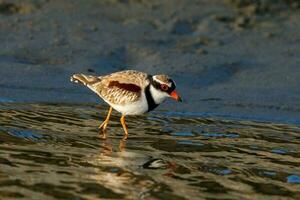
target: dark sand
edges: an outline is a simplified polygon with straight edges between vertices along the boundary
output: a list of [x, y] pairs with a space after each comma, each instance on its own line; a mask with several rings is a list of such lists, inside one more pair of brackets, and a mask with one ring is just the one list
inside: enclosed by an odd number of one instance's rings
[[299, 1], [256, 1], [218, 0], [183, 1], [177, 0], [160, 1], [126, 0], [76, 0], [12, 1], [0, 0], [0, 102], [18, 102], [89, 103], [102, 102], [86, 88], [73, 84], [68, 80], [72, 73], [104, 74], [125, 69], [134, 69], [152, 73], [166, 73], [176, 79], [178, 90], [186, 101], [182, 105], [170, 101], [159, 108], [187, 114], [220, 116], [300, 123], [300, 18]]

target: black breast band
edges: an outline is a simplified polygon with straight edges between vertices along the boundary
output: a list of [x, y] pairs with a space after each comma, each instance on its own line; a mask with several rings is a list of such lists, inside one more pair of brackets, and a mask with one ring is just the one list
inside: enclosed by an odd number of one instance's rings
[[150, 84], [147, 85], [145, 89], [145, 95], [147, 100], [148, 106], [148, 112], [156, 108], [159, 104], [156, 104], [150, 91], [150, 88], [152, 77], [148, 77], [150, 81]]

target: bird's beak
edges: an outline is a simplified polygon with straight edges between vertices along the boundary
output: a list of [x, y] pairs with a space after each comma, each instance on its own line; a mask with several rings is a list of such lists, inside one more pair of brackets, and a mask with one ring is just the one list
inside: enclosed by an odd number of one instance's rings
[[170, 97], [176, 100], [177, 101], [182, 102], [182, 100], [180, 96], [179, 96], [175, 90], [174, 91], [170, 93]]

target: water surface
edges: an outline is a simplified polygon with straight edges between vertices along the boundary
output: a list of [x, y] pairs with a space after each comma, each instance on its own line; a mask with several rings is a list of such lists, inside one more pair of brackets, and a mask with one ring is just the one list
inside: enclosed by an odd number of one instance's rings
[[155, 199], [300, 199], [300, 126], [297, 125], [214, 118], [209, 118], [199, 115], [189, 115], [159, 111], [142, 116], [128, 118], [129, 137], [126, 141], [122, 140], [123, 131], [119, 122], [119, 114], [114, 111], [107, 133], [107, 140], [100, 139], [97, 128], [107, 111], [107, 107], [101, 105], [67, 104], [30, 104], [0, 103], [0, 199]]

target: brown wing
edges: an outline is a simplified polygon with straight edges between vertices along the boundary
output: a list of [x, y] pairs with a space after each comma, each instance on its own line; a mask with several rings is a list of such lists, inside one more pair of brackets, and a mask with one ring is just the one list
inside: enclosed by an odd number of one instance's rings
[[89, 87], [101, 97], [106, 100], [114, 104], [118, 104], [120, 105], [134, 102], [138, 100], [144, 87], [148, 84], [147, 74], [131, 70], [127, 70], [129, 71], [125, 71], [117, 72], [106, 76], [98, 77], [102, 80], [94, 84]]
[[108, 87], [112, 88], [115, 87], [120, 88], [118, 89], [126, 90], [132, 92], [137, 93], [141, 91], [141, 87], [137, 85], [129, 83], [121, 83], [118, 81], [110, 81]]

